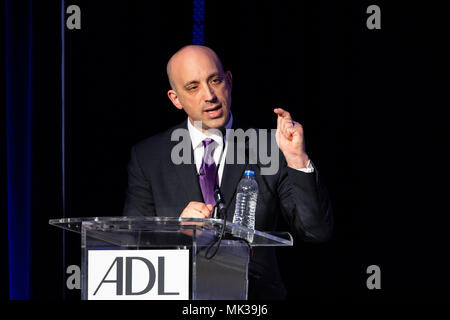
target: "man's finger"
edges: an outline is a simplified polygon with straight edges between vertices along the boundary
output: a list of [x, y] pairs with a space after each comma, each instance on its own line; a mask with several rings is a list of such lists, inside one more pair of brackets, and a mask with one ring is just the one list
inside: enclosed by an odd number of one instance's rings
[[[281, 116], [277, 116], [277, 128], [280, 129], [281, 129], [281, 121], [282, 117]], [[276, 108], [274, 111], [277, 110]]]
[[288, 128], [294, 128], [296, 124], [296, 122], [291, 119], [283, 118], [283, 122], [285, 127]]
[[191, 201], [191, 203], [190, 201], [187, 207], [191, 208], [200, 209], [204, 204], [205, 203], [195, 201]]
[[[286, 131], [284, 122], [286, 119], [287, 118], [283, 118], [280, 114], [278, 114], [277, 121], [277, 127], [284, 136], [286, 136]], [[282, 109], [274, 109], [277, 110], [281, 110], [285, 111]]]
[[191, 208], [186, 208], [183, 212], [181, 216], [181, 217], [190, 218], [205, 218], [209, 217], [209, 212], [201, 211]]
[[291, 118], [291, 116], [289, 112], [281, 108], [275, 108], [274, 111], [277, 115], [282, 117], [285, 118]]
[[203, 214], [195, 210], [188, 208], [182, 212], [182, 213], [180, 217], [183, 218], [203, 218]]
[[191, 201], [182, 213], [181, 217], [200, 218], [206, 218], [210, 216], [210, 213], [212, 209], [212, 205], [209, 204], [207, 205], [201, 202], [193, 201]]
[[[208, 204], [201, 203], [197, 203], [200, 204], [196, 206], [196, 210], [200, 212], [205, 218], [210, 216], [211, 210], [212, 210], [212, 205]], [[209, 209], [210, 207], [211, 209]]]
[[281, 133], [281, 134], [285, 136], [286, 135], [284, 122], [282, 117], [278, 117], [280, 121], [278, 122], [280, 122], [280, 126], [279, 126]]
[[204, 218], [205, 216], [205, 218], [210, 216], [211, 210], [208, 209], [206, 205], [200, 210], [202, 211], [200, 211], [203, 216]]
[[282, 124], [282, 133], [283, 133], [285, 137], [289, 137], [292, 133], [290, 130], [291, 127], [292, 129], [292, 121], [289, 119], [287, 119], [283, 118], [281, 122]]
[[205, 205], [205, 203], [193, 201], [189, 203], [188, 207], [195, 209], [196, 211], [200, 211], [201, 212], [207, 210], [207, 205]]

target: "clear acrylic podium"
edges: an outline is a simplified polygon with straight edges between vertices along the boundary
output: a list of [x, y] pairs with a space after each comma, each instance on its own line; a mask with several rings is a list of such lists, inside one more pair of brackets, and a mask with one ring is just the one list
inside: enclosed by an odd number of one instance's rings
[[223, 227], [223, 220], [217, 219], [173, 218], [167, 217], [103, 217], [52, 219], [49, 224], [81, 234], [81, 299], [87, 300], [88, 272], [88, 259], [90, 250], [118, 250], [185, 249], [189, 250], [189, 262], [190, 266], [189, 275], [189, 299], [196, 300], [247, 300], [248, 266], [251, 247], [262, 246], [293, 246], [292, 236], [286, 232], [266, 232], [254, 231], [227, 221], [224, 234], [216, 253], [214, 252], [219, 244], [218, 239]]

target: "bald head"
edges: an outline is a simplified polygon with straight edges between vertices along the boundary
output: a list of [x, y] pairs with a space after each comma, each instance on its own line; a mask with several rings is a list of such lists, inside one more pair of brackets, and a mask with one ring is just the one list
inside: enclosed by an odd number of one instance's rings
[[214, 51], [207, 47], [196, 45], [189, 45], [181, 49], [172, 56], [167, 65], [167, 73], [172, 88], [167, 93], [170, 100], [177, 109], [182, 109], [187, 113], [188, 117], [192, 124], [203, 131], [209, 128], [223, 128], [229, 119], [231, 102], [232, 80], [232, 75], [230, 71], [224, 72], [222, 65], [218, 57]]
[[204, 62], [215, 64], [218, 70], [223, 74], [223, 67], [221, 62], [216, 53], [211, 49], [205, 46], [197, 45], [188, 45], [177, 51], [168, 61], [166, 70], [172, 90], [176, 90], [178, 85], [183, 84], [183, 75], [191, 69], [200, 67], [199, 66]]

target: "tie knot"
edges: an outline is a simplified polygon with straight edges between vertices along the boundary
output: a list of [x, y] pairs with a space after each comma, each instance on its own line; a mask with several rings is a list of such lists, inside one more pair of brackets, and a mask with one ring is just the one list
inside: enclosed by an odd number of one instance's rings
[[214, 140], [210, 138], [207, 138], [202, 141], [205, 148], [209, 146], [213, 141], [214, 143]]
[[214, 140], [209, 138], [207, 138], [202, 141], [204, 146], [204, 150], [203, 161], [206, 165], [210, 165], [214, 163], [214, 159], [213, 154], [214, 154], [215, 146], [212, 142], [214, 142]]

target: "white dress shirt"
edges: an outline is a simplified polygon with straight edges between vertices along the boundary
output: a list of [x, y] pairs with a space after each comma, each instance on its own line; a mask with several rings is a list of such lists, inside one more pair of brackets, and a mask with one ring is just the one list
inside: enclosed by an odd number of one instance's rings
[[[214, 133], [208, 136], [200, 130], [195, 127], [188, 118], [188, 129], [194, 152], [194, 160], [196, 165], [197, 173], [199, 172], [202, 162], [204, 151], [203, 140], [207, 138], [214, 140], [215, 147], [213, 157], [216, 164], [220, 163], [218, 171], [219, 186], [221, 185], [222, 177], [225, 164], [225, 161], [228, 144], [227, 137], [227, 133], [225, 136], [225, 147], [223, 150], [223, 140], [221, 135]], [[314, 172], [314, 168], [311, 163], [309, 160], [306, 168], [296, 169], [304, 172], [309, 173]], [[225, 126], [225, 129], [231, 129], [233, 120], [233, 117], [230, 111], [230, 118], [228, 122]]]

